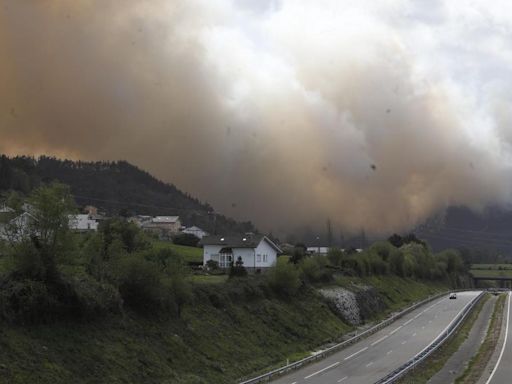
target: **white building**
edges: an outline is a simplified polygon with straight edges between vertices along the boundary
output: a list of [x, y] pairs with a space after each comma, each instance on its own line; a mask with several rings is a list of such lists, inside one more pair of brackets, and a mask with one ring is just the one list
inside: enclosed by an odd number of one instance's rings
[[182, 230], [182, 233], [190, 234], [195, 236], [201, 239], [204, 237], [209, 235], [207, 232], [196, 226], [192, 226]]
[[93, 231], [97, 231], [98, 227], [98, 222], [94, 219], [88, 214], [79, 214], [75, 215], [68, 215], [69, 221], [69, 228], [74, 231], [81, 232]]
[[307, 253], [311, 254], [315, 254], [326, 255], [328, 254], [330, 248], [328, 247], [322, 246], [316, 247], [307, 247]]
[[155, 233], [162, 239], [170, 239], [174, 235], [180, 232], [182, 227], [181, 222], [179, 216], [155, 216], [150, 221], [142, 222], [141, 226], [143, 230]]
[[203, 265], [206, 265], [209, 260], [213, 260], [217, 262], [220, 268], [229, 268], [231, 264], [240, 259], [246, 269], [253, 270], [263, 269], [271, 267], [275, 265], [277, 260], [277, 254], [281, 252], [278, 246], [265, 236], [252, 235], [230, 236], [206, 236], [200, 242], [203, 246]]
[[0, 239], [7, 240], [14, 242], [18, 242], [24, 239], [29, 237], [33, 232], [33, 224], [35, 219], [33, 215], [27, 212], [25, 212], [20, 215], [10, 220], [8, 223], [0, 224]]

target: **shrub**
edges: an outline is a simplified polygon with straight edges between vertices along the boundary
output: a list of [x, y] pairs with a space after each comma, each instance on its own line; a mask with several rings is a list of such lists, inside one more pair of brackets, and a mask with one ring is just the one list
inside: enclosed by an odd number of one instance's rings
[[68, 296], [70, 308], [67, 310], [74, 311], [73, 316], [92, 319], [93, 318], [102, 317], [110, 313], [120, 313], [122, 308], [122, 301], [118, 290], [113, 285], [103, 282], [99, 282], [91, 276], [85, 273], [71, 275], [63, 274], [63, 278], [68, 288]]
[[332, 276], [330, 271], [326, 269], [327, 261], [325, 257], [320, 255], [306, 258], [300, 263], [299, 267], [303, 278], [309, 282], [326, 282], [330, 280]]
[[153, 312], [169, 308], [172, 304], [169, 291], [162, 282], [162, 276], [155, 264], [141, 258], [134, 257], [130, 257], [122, 261], [119, 282], [119, 291], [125, 304], [132, 309], [138, 312]]
[[327, 255], [327, 258], [331, 264], [331, 265], [336, 266], [341, 266], [344, 256], [343, 251], [337, 248], [330, 248]]
[[284, 264], [279, 264], [270, 271], [268, 272], [266, 276], [269, 287], [275, 292], [279, 294], [288, 295], [292, 295], [296, 293], [299, 288], [301, 284], [299, 276], [299, 272], [295, 266], [291, 264], [287, 263], [282, 263]]
[[183, 233], [173, 236], [172, 239], [173, 243], [179, 245], [195, 247], [197, 246], [200, 240], [197, 236], [196, 236], [192, 234]]
[[247, 275], [247, 271], [243, 265], [242, 257], [238, 257], [237, 261], [231, 266], [229, 273], [229, 278], [238, 277], [246, 277]]
[[43, 282], [30, 279], [25, 279], [19, 280], [12, 278], [7, 278], [0, 283], [0, 317], [4, 320], [11, 323], [32, 323], [50, 321], [58, 308], [59, 304], [55, 297], [48, 291], [47, 287]]
[[207, 261], [206, 264], [207, 269], [211, 271], [215, 271], [219, 269], [219, 263], [216, 261], [211, 259]]

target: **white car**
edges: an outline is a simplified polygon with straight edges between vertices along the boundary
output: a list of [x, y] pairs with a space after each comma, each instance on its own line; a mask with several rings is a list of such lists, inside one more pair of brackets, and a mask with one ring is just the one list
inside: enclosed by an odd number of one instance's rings
[[451, 293], [449, 297], [449, 299], [457, 299], [457, 295], [454, 291], [454, 293]]

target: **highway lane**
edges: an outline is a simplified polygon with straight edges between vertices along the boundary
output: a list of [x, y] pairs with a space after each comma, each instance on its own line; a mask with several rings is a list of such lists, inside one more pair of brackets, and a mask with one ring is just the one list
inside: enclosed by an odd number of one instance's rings
[[444, 331], [458, 314], [478, 295], [481, 291], [458, 292], [458, 299], [450, 300], [447, 295], [423, 306], [418, 308], [392, 324], [369, 337], [355, 344], [320, 361], [276, 379], [273, 383], [282, 384], [297, 384], [301, 383], [314, 384], [340, 383], [345, 384], [365, 384], [374, 383], [406, 362], [426, 347], [440, 334]]
[[486, 383], [487, 384], [504, 384], [512, 382], [512, 332], [510, 318], [510, 309], [512, 293], [509, 292], [505, 309], [505, 313], [504, 326], [506, 327], [505, 332], [505, 339], [500, 352], [496, 365]]

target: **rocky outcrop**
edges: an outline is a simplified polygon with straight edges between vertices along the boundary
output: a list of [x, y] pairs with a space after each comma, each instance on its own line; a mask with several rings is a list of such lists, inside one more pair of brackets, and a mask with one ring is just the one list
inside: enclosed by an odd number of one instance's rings
[[329, 288], [318, 290], [328, 301], [336, 312], [347, 322], [352, 325], [358, 325], [363, 323], [371, 318], [377, 313], [385, 310], [386, 306], [378, 292], [375, 288], [368, 286], [354, 286], [354, 290], [349, 290], [341, 287]]
[[361, 323], [361, 319], [360, 315], [359, 306], [356, 298], [356, 294], [350, 291], [343, 288], [330, 288], [328, 289], [322, 289], [319, 291], [324, 297], [328, 299], [329, 303], [333, 306], [333, 309], [348, 323], [353, 325], [357, 325]]

